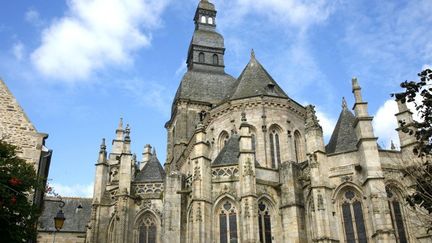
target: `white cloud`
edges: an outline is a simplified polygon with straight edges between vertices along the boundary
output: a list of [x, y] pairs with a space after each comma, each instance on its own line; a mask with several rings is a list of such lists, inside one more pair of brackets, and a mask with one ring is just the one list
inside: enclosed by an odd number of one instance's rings
[[55, 183], [50, 184], [50, 185], [53, 189], [53, 191], [63, 197], [92, 197], [93, 195], [93, 183], [92, 183], [85, 185], [79, 184], [71, 185], [67, 185]]
[[385, 148], [385, 149], [389, 149], [391, 146], [391, 141], [393, 141], [396, 146], [399, 146], [399, 138], [397, 133], [395, 130], [397, 127], [397, 121], [395, 115], [398, 111], [397, 104], [394, 100], [387, 100], [378, 110], [374, 118], [373, 123], [374, 130], [375, 134], [379, 139], [379, 144]]
[[71, 82], [88, 78], [96, 71], [110, 66], [127, 65], [133, 62], [132, 57], [133, 52], [141, 48], [149, 46], [151, 41], [151, 35], [150, 30], [158, 26], [161, 14], [169, 0], [69, 0], [68, 5], [68, 12], [61, 18], [52, 22], [42, 33], [42, 43], [31, 55], [32, 62], [38, 71], [49, 77]]
[[[345, 5], [344, 13], [349, 13], [344, 17], [347, 19], [345, 33], [344, 42], [349, 48], [346, 52], [346, 61], [353, 73], [360, 73], [368, 79], [373, 79], [377, 82], [393, 85], [401, 82], [413, 76], [418, 71], [419, 65], [432, 62], [432, 43], [431, 45], [432, 33], [429, 28], [432, 24], [432, 17], [429, 12], [432, 7], [432, 1], [428, 0], [408, 1], [402, 3], [398, 1], [365, 1], [355, 1]], [[348, 51], [352, 51], [351, 55]], [[384, 81], [382, 77], [386, 77]]]
[[247, 15], [251, 13], [256, 13], [264, 16], [273, 22], [286, 24], [306, 30], [312, 25], [324, 22], [331, 14], [335, 9], [335, 7], [339, 1], [317, 0], [311, 0], [307, 1], [301, 0], [268, 0], [264, 1], [246, 0], [227, 1], [221, 0], [220, 4], [215, 3], [226, 11], [226, 18], [224, 15], [224, 23], [234, 25], [239, 23], [239, 20], [248, 20]]
[[25, 14], [25, 20], [29, 23], [37, 27], [41, 26], [43, 23], [43, 22], [38, 11], [34, 9], [29, 9]]
[[12, 52], [15, 58], [19, 61], [21, 61], [24, 57], [25, 48], [23, 44], [20, 42], [18, 42], [14, 44], [12, 48]]
[[122, 88], [124, 92], [127, 92], [139, 105], [153, 108], [154, 109], [162, 114], [167, 117], [169, 117], [170, 112], [172, 95], [170, 94], [168, 89], [164, 86], [156, 82], [145, 81], [139, 78], [134, 78], [136, 79], [132, 79], [121, 81], [118, 86]]
[[176, 76], [182, 75], [186, 70], [187, 69], [187, 65], [186, 60], [183, 60], [181, 64], [178, 68], [175, 73]]
[[318, 110], [316, 113], [318, 119], [321, 126], [322, 126], [323, 132], [324, 137], [327, 142], [330, 138], [334, 129], [336, 122], [336, 120], [325, 113]]

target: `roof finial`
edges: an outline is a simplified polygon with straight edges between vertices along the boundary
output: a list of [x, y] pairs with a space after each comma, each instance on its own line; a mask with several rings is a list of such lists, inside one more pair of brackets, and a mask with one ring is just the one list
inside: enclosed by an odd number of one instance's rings
[[101, 151], [105, 151], [106, 150], [105, 137], [104, 139], [103, 137], [102, 142], [100, 146]]
[[392, 139], [391, 141], [391, 150], [396, 150], [396, 147]]
[[255, 53], [253, 47], [251, 50], [251, 58], [254, 58], [255, 60]]
[[130, 128], [129, 124], [127, 124], [125, 130], [125, 140], [130, 141]]
[[343, 110], [348, 109], [347, 103], [345, 97], [343, 97], [342, 100], [342, 108]]
[[157, 156], [156, 151], [156, 149], [154, 147], [152, 153], [153, 156]]
[[121, 116], [119, 123], [118, 129], [120, 129], [120, 131], [123, 127], [123, 119]]

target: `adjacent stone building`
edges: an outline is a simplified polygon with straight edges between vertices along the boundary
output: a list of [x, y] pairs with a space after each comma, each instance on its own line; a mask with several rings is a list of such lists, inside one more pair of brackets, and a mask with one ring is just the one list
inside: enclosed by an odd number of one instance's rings
[[[0, 139], [17, 147], [18, 156], [33, 165], [39, 177], [43, 178], [47, 178], [52, 152], [52, 151], [45, 147], [45, 141], [48, 137], [48, 134], [38, 132], [2, 79], [0, 79]], [[33, 200], [36, 205], [41, 205], [44, 191], [39, 190], [34, 193]]]
[[[405, 205], [403, 195], [409, 192], [409, 183], [399, 170], [400, 165], [413, 162], [412, 148], [416, 140], [399, 130], [401, 150], [386, 150], [379, 147], [372, 126], [373, 117], [369, 116], [367, 103], [362, 96], [358, 79], [352, 79], [352, 91], [356, 100], [351, 111], [344, 99], [339, 119], [329, 143], [325, 146], [322, 130], [312, 105], [304, 107], [289, 97], [264, 68], [252, 52], [249, 62], [239, 77], [235, 78], [226, 73], [224, 59], [225, 48], [223, 36], [216, 31], [216, 7], [206, 0], [201, 0], [194, 16], [195, 29], [187, 56], [187, 71], [180, 84], [172, 105], [171, 119], [166, 123], [167, 135], [167, 157], [163, 168], [150, 145], [146, 145], [140, 162], [131, 150], [131, 130], [120, 122], [109, 154], [104, 141], [101, 146], [97, 163], [92, 208], [87, 234], [87, 242], [187, 243], [238, 242], [250, 243], [297, 242], [432, 242], [431, 238], [423, 228], [415, 223], [417, 219]], [[412, 115], [405, 105], [399, 104], [398, 120], [412, 121]]]
[[62, 198], [62, 200], [65, 204], [62, 210], [66, 219], [61, 231], [56, 232], [54, 225], [54, 218], [59, 210], [59, 198], [48, 197], [44, 201], [44, 208], [43, 213], [39, 219], [37, 243], [52, 243], [55, 236], [55, 242], [70, 243], [85, 243], [87, 227], [90, 217], [92, 208], [92, 198]]

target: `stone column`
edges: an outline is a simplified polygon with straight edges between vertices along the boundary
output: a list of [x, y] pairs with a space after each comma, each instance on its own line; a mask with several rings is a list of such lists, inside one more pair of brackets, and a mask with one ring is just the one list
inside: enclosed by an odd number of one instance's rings
[[193, 215], [191, 222], [189, 222], [189, 228], [193, 230], [191, 242], [198, 243], [204, 243], [211, 242], [212, 234], [212, 212], [211, 191], [212, 187], [211, 183], [211, 161], [208, 156], [209, 152], [209, 145], [206, 141], [206, 135], [204, 127], [200, 122], [197, 127], [195, 134], [196, 141], [193, 153], [194, 157], [191, 159], [192, 163], [192, 167], [191, 167], [193, 176], [192, 187], [192, 199], [191, 204]]
[[96, 237], [98, 233], [98, 226], [97, 217], [99, 210], [101, 200], [104, 193], [105, 189], [108, 179], [108, 171], [107, 154], [106, 150], [105, 139], [103, 139], [100, 147], [99, 156], [96, 165], [96, 169], [94, 187], [91, 218], [90, 221], [90, 225], [91, 229], [88, 232], [87, 238], [89, 242], [96, 242]]
[[307, 213], [313, 215], [312, 219], [315, 223], [316, 227], [308, 225], [309, 230], [313, 232], [313, 241], [325, 243], [338, 241], [337, 229], [334, 225], [334, 218], [332, 221], [332, 203], [331, 201], [332, 189], [329, 185], [328, 176], [328, 171], [325, 166], [327, 159], [325, 152], [323, 133], [322, 129], [316, 116], [315, 110], [313, 106], [307, 106], [306, 109], [307, 113], [306, 124], [306, 150], [309, 158], [308, 160], [309, 164], [308, 165], [310, 170], [311, 196], [310, 200], [313, 205], [311, 208], [312, 212]]
[[373, 117], [369, 116], [367, 102], [362, 101], [361, 88], [356, 78], [353, 78], [352, 82], [353, 92], [355, 99], [354, 109], [356, 116], [356, 120], [354, 126], [357, 136], [359, 140], [357, 145], [358, 151], [359, 164], [360, 166], [359, 171], [366, 195], [364, 195], [367, 199], [364, 205], [369, 205], [369, 207], [364, 207], [364, 209], [368, 214], [365, 220], [369, 219], [370, 225], [368, 235], [372, 235], [372, 239], [375, 242], [395, 242], [392, 224], [389, 212], [390, 211], [388, 206], [383, 173], [379, 156], [377, 143], [377, 139], [374, 135], [372, 124]]
[[129, 242], [131, 234], [128, 230], [130, 225], [129, 218], [129, 212], [131, 205], [131, 189], [132, 173], [133, 161], [131, 152], [130, 147], [131, 140], [130, 139], [130, 130], [128, 125], [125, 130], [125, 135], [124, 139], [123, 148], [120, 160], [119, 181], [119, 186], [117, 198], [117, 203], [118, 215], [119, 217], [116, 232], [117, 230], [117, 237], [118, 242]]
[[239, 147], [240, 151], [239, 158], [240, 184], [241, 212], [242, 242], [249, 243], [256, 243], [259, 239], [259, 233], [257, 215], [258, 211], [256, 189], [255, 156], [252, 147], [252, 140], [250, 126], [247, 122], [244, 112], [242, 115], [242, 122], [240, 126], [240, 136]]
[[283, 242], [302, 243], [307, 242], [305, 227], [305, 219], [303, 195], [301, 187], [298, 180], [299, 176], [299, 168], [297, 162], [283, 162], [280, 169], [281, 197], [281, 203], [280, 210], [282, 218], [283, 238]]

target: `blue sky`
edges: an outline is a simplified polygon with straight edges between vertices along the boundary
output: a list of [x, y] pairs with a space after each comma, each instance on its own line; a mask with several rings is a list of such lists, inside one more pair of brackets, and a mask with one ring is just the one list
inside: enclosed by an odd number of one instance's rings
[[[185, 69], [185, 58], [194, 27], [192, 19], [198, 0], [85, 0], [31, 1], [17, 0], [12, 3], [3, 1], [0, 5], [0, 76], [7, 84], [39, 131], [51, 134], [46, 144], [54, 150], [49, 179], [59, 193], [69, 196], [91, 196], [95, 163], [101, 138], [112, 139], [120, 117], [132, 126], [132, 148], [139, 158], [145, 144], [149, 143], [156, 147], [160, 161], [165, 159], [166, 141], [165, 122], [169, 119], [171, 102]], [[354, 76], [358, 77], [363, 88], [363, 96], [369, 103], [369, 111], [375, 118], [375, 132], [382, 147], [388, 147], [391, 139], [398, 140], [393, 128], [397, 125], [393, 115], [397, 109], [388, 94], [398, 90], [400, 81], [415, 79], [420, 70], [432, 64], [432, 14], [432, 0], [407, 1], [385, 0], [378, 1], [360, 0], [213, 0], [218, 10], [218, 30], [225, 36], [226, 56], [226, 71], [236, 78], [248, 62], [251, 47], [255, 50], [256, 56], [274, 78], [292, 98], [303, 104], [315, 104], [327, 139], [330, 135], [341, 108], [341, 100], [344, 95], [349, 104], [353, 104], [350, 79]]]

